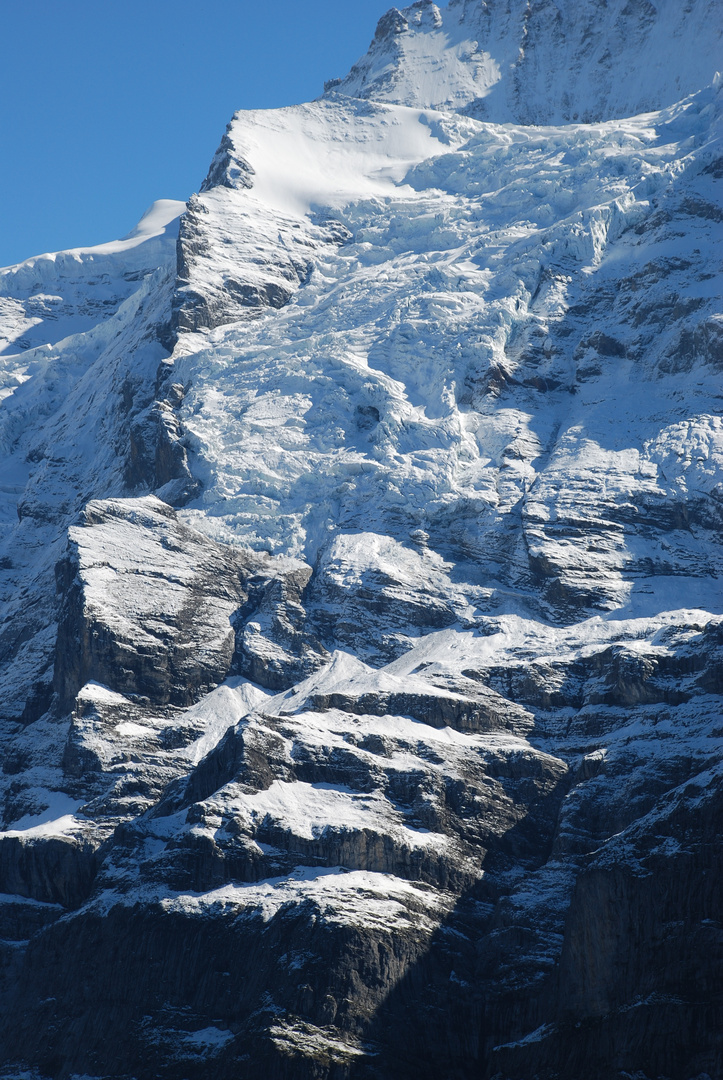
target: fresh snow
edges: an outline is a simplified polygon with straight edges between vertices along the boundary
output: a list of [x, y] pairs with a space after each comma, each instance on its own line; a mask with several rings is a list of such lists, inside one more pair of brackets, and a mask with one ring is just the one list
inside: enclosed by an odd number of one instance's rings
[[402, 817], [379, 792], [364, 793], [356, 792], [338, 785], [275, 781], [267, 790], [248, 795], [236, 790], [234, 786], [221, 790], [220, 797], [224, 806], [245, 826], [244, 831], [253, 831], [254, 825], [272, 821], [276, 827], [290, 831], [296, 836], [310, 840], [318, 838], [326, 831], [376, 830], [380, 832], [395, 832], [397, 841], [412, 848], [420, 846], [437, 846], [445, 842], [443, 837], [425, 830], [413, 829], [403, 824]]
[[152, 204], [135, 227], [124, 238], [95, 246], [39, 255], [14, 266], [0, 268], [0, 356], [55, 344], [72, 335], [86, 332], [113, 313], [138, 287], [139, 281], [165, 262], [175, 243], [179, 218], [186, 204], [172, 200], [158, 200]]
[[37, 814], [27, 814], [12, 823], [11, 827], [0, 835], [28, 838], [76, 833], [80, 827], [87, 826], [87, 820], [77, 817], [76, 813], [82, 804], [61, 791], [42, 792], [42, 798], [47, 804], [46, 808]]
[[[452, 1], [446, 9], [424, 1], [384, 20], [367, 57], [316, 103], [234, 115], [207, 181], [187, 205], [161, 201], [124, 240], [42, 256], [0, 271], [0, 592], [14, 655], [0, 681], [13, 759], [22, 762], [22, 802], [13, 803], [16, 773], [1, 777], [11, 841], [102, 835], [132, 817], [126, 840], [116, 841], [85, 913], [140, 903], [191, 916], [270, 919], [306, 903], [330, 924], [428, 937], [453, 907], [454, 896], [394, 874], [304, 864], [339, 836], [392, 853], [401, 874], [416, 860], [450, 860], [469, 881], [483, 869], [460, 853], [466, 838], [419, 826], [452, 782], [486, 800], [490, 820], [470, 810], [472, 829], [513, 821], [518, 777], [569, 778], [551, 856], [537, 871], [515, 866], [504, 879], [506, 913], [538, 937], [536, 959], [547, 971], [557, 958], [580, 851], [595, 866], [622, 865], [643, 874], [647, 856], [676, 854], [681, 842], [664, 832], [677, 811], [706, 806], [720, 780], [720, 701], [699, 679], [698, 660], [714, 652], [723, 614], [720, 508], [723, 474], [721, 403], [721, 79], [713, 77], [721, 41], [710, 0], [686, 8], [661, 0], [656, 20], [645, 5], [560, 3], [569, 30], [563, 41], [544, 4]], [[281, 694], [231, 677], [189, 708], [162, 709], [93, 681], [82, 687], [71, 720], [49, 713], [17, 722], [37, 685], [51, 691], [57, 613], [54, 568], [69, 547], [83, 565], [85, 613], [133, 648], [154, 648], [186, 606], [206, 537], [222, 542], [220, 567], [254, 550], [280, 556], [308, 582], [299, 613], [334, 652], [318, 670]], [[128, 479], [129, 428], [161, 393], [201, 485], [177, 516], [198, 531], [176, 544], [173, 483], [155, 491]], [[162, 880], [186, 841], [223, 862], [227, 851], [287, 874], [197, 892]], [[248, 782], [244, 771], [188, 807], [184, 779], [214, 774], [228, 748], [259, 755], [272, 774]], [[501, 729], [474, 733], [415, 717], [419, 701], [468, 719], [476, 703], [510, 697]], [[207, 646], [233, 646], [238, 596], [212, 596]], [[65, 753], [76, 745], [93, 757], [93, 774], [63, 794]], [[212, 1025], [180, 1036], [190, 1054], [222, 1050], [231, 1033]], [[690, 674], [662, 675], [648, 697], [648, 673], [689, 658]], [[603, 822], [580, 840], [585, 799]], [[262, 610], [245, 627], [263, 637], [276, 616]], [[528, 1046], [552, 1033], [545, 1024], [505, 1047]], [[169, 357], [171, 310], [187, 318]], [[359, 714], [343, 710], [364, 699], [382, 714]], [[570, 705], [546, 704], [570, 682]]]
[[723, 28], [715, 0], [682, 6], [674, 0], [658, 0], [655, 7], [613, 0], [602, 7], [591, 0], [559, 0], [553, 10], [542, 0], [495, 0], [483, 4], [473, 0], [453, 0], [444, 8], [427, 0], [384, 15], [368, 52], [330, 92], [408, 105], [461, 110], [497, 122], [547, 123], [551, 121], [597, 120], [640, 113], [672, 104], [711, 80], [719, 68], [723, 42]]
[[[430, 935], [436, 928], [440, 918], [449, 908], [451, 898], [440, 892], [388, 875], [363, 871], [352, 871], [339, 867], [313, 868], [300, 865], [286, 877], [245, 885], [229, 885], [202, 895], [188, 894], [176, 897], [159, 897], [163, 909], [201, 915], [216, 911], [237, 911], [248, 916], [259, 914], [267, 923], [288, 903], [299, 904], [306, 900], [318, 906], [324, 919], [331, 923], [350, 924], [371, 929], [413, 928], [420, 936]], [[117, 899], [126, 904], [138, 899], [137, 894], [130, 893], [125, 897]], [[109, 896], [103, 901], [106, 908], [115, 898]]]
[[[254, 169], [253, 188], [244, 196], [252, 208], [256, 202], [285, 214], [303, 215], [312, 210], [339, 209], [360, 198], [382, 198], [398, 191], [411, 165], [448, 149], [450, 140], [444, 124], [445, 116], [431, 111], [391, 105], [354, 104], [330, 101], [323, 107], [313, 103], [277, 110], [246, 111], [236, 114], [231, 129], [237, 151]], [[411, 188], [406, 194], [415, 197]]]
[[[686, 333], [715, 332], [716, 292], [704, 268], [717, 265], [720, 241], [705, 219], [694, 219], [686, 236], [667, 230], [655, 208], [672, 200], [688, 206], [714, 197], [715, 180], [702, 172], [720, 146], [720, 90], [713, 87], [663, 112], [599, 124], [530, 128], [427, 115], [440, 133], [433, 150], [381, 196], [369, 195], [368, 176], [360, 173], [355, 200], [348, 189], [355, 140], [337, 138], [345, 117], [354, 132], [362, 105], [336, 98], [266, 116], [238, 114], [227, 135], [254, 170], [253, 189], [215, 188], [198, 197], [210, 228], [264, 211], [259, 221], [304, 222], [302, 208], [279, 198], [277, 178], [295, 176], [297, 146], [314, 147], [324, 164], [317, 193], [304, 195], [320, 219], [331, 214], [352, 233], [346, 245], [317, 251], [312, 274], [288, 306], [202, 333], [184, 335], [176, 352], [176, 376], [191, 388], [181, 410], [204, 495], [184, 513], [188, 521], [215, 537], [319, 562], [328, 588], [382, 573], [391, 562], [401, 590], [414, 578], [426, 595], [446, 594], [457, 619], [505, 608], [528, 614], [524, 571], [530, 554], [564, 575], [570, 590], [611, 611], [645, 614], [664, 607], [667, 584], [703, 599], [707, 573], [719, 573], [719, 544], [707, 530], [662, 542], [625, 525], [641, 504], [650, 513], [695, 491], [708, 499], [723, 481], [718, 381], [710, 367], [658, 377], [666, 355]], [[420, 128], [420, 112], [371, 103], [361, 128]], [[653, 310], [665, 307], [672, 287], [683, 289], [691, 325], [659, 329]], [[605, 297], [601, 355], [594, 338], [571, 355], [568, 334], [583, 336], [590, 321], [574, 313], [600, 305]], [[696, 266], [700, 272], [656, 285], [660, 260]], [[254, 259], [248, 232], [236, 241], [237, 275]], [[641, 258], [649, 269], [644, 301], [634, 297]], [[607, 298], [610, 282], [631, 279], [616, 304]], [[642, 590], [636, 566], [657, 566]], [[350, 201], [321, 208], [332, 188]], [[200, 260], [194, 286], [203, 290], [208, 264]], [[634, 333], [629, 304], [645, 304]], [[514, 522], [525, 544], [516, 548], [506, 529]], [[428, 546], [415, 544], [415, 533], [432, 537]], [[483, 391], [497, 379], [500, 396]], [[455, 528], [448, 521], [466, 507]]]
[[198, 704], [186, 710], [186, 716], [198, 721], [204, 725], [204, 733], [187, 748], [186, 752], [192, 764], [196, 764], [211, 751], [227, 731], [255, 709], [263, 708], [274, 695], [241, 678], [232, 678], [207, 695]]

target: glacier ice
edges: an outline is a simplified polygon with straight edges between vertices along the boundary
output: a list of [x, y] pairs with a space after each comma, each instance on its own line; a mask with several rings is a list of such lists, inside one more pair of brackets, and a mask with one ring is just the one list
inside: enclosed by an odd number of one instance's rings
[[383, 17], [368, 53], [314, 103], [234, 114], [201, 189], [184, 205], [161, 200], [123, 241], [33, 259], [0, 271], [0, 744], [0, 997], [10, 1018], [0, 1039], [5, 1074], [165, 1077], [468, 1078], [667, 1076], [679, 1080], [723, 1070], [714, 984], [719, 958], [723, 429], [721, 425], [721, 141], [720, 22], [709, 0], [590, 4], [423, 0]]

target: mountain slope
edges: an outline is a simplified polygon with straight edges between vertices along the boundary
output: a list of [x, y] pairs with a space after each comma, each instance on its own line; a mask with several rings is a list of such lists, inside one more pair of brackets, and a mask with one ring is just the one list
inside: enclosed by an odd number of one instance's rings
[[682, 6], [670, 0], [658, 0], [657, 4], [617, 0], [603, 5], [551, 0], [452, 0], [443, 10], [431, 0], [421, 0], [401, 10], [393, 8], [381, 19], [368, 53], [359, 60], [346, 78], [326, 85], [351, 96], [415, 106], [451, 109], [498, 123], [542, 124], [573, 121], [594, 122], [646, 112], [672, 104], [710, 82], [720, 67], [723, 27], [713, 0]]
[[[42, 258], [4, 272], [9, 342], [0, 428], [9, 480], [3, 489], [3, 819], [0, 841], [0, 988], [8, 1020], [0, 1040], [5, 1076], [86, 1077], [503, 1078], [717, 1077], [723, 1070], [720, 991], [721, 556], [721, 93], [705, 1], [690, 6], [671, 53], [672, 7], [516, 8], [468, 1], [441, 10], [426, 1], [383, 17], [368, 56], [316, 103], [233, 117], [204, 182], [181, 216], [175, 247], [167, 205], [131, 239], [91, 252]], [[32, 319], [40, 272], [60, 297], [70, 335], [57, 340]], [[100, 307], [84, 274], [102, 263]], [[643, 74], [630, 60], [644, 45], [652, 57]]]

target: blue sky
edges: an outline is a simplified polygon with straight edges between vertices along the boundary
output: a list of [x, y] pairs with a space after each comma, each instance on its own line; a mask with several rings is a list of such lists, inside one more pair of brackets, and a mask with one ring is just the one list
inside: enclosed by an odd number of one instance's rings
[[343, 75], [367, 48], [379, 18], [394, 0], [163, 0], [10, 0], [2, 5], [3, 59], [0, 68], [0, 267], [41, 252], [102, 242], [127, 233], [155, 198], [185, 199], [199, 186], [229, 118], [236, 109], [276, 107], [317, 97], [326, 78]]

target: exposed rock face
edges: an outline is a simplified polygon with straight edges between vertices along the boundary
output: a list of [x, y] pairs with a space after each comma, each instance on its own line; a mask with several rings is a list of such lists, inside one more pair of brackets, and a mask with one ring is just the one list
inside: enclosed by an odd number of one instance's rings
[[[178, 233], [152, 222], [114, 246], [34, 260], [0, 275], [0, 331], [13, 348], [0, 369], [0, 447], [8, 466], [0, 493], [0, 751], [0, 1076], [41, 1080], [257, 1080], [716, 1080], [723, 1075], [721, 892], [723, 684], [720, 194], [720, 83], [708, 84], [719, 26], [709, 5], [571, 5], [421, 1], [382, 18], [368, 55], [316, 103], [235, 116]], [[56, 311], [71, 336], [40, 335]]]
[[143, 499], [89, 502], [83, 511], [84, 525], [69, 529], [70, 552], [57, 568], [57, 578], [64, 594], [55, 665], [55, 686], [61, 710], [73, 704], [79, 689], [91, 680], [119, 693], [148, 699], [153, 704], [191, 705], [230, 674], [236, 644], [232, 618], [249, 598], [244, 585], [264, 564], [263, 558], [238, 554], [179, 523], [172, 507], [149, 495]]
[[[212, 328], [238, 320], [258, 318], [266, 308], [279, 309], [286, 305], [300, 286], [309, 279], [322, 245], [343, 243], [350, 234], [337, 222], [317, 224], [307, 220], [302, 223], [286, 210], [266, 207], [253, 192], [255, 171], [246, 159], [232, 121], [228, 128], [199, 194], [192, 197], [181, 220], [178, 241], [178, 281], [174, 297], [172, 326], [175, 333]], [[228, 259], [218, 259], [224, 248], [228, 247]]]
[[[332, 81], [329, 91], [414, 106], [458, 109], [485, 121], [536, 124], [576, 121], [592, 122], [649, 111], [674, 103], [712, 79], [719, 66], [722, 32], [713, 4], [699, 3], [684, 9], [666, 0], [654, 5], [616, 0], [603, 9], [566, 0], [552, 5], [548, 0], [453, 0], [443, 9], [431, 0], [421, 0], [401, 10], [394, 8], [381, 18], [368, 52], [356, 63], [346, 78]], [[649, 72], [641, 78], [639, 57], [648, 57]]]
[[[6, 893], [47, 903], [60, 904], [67, 908], [75, 908], [89, 895], [97, 869], [97, 838], [53, 837], [36, 839], [6, 832], [0, 840], [0, 873]], [[21, 917], [26, 914], [25, 909], [19, 908]]]

